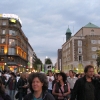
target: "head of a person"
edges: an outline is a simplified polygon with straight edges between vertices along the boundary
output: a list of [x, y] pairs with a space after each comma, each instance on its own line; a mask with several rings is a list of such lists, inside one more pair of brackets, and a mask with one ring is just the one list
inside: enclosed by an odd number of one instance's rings
[[72, 77], [74, 76], [74, 71], [73, 70], [69, 70], [69, 76]]
[[54, 79], [57, 80], [58, 80], [58, 73], [55, 73], [54, 75]]
[[29, 85], [31, 92], [44, 91], [46, 91], [48, 88], [48, 83], [47, 76], [43, 73], [31, 73], [29, 76], [28, 80], [29, 84]]
[[49, 77], [50, 76], [52, 76], [52, 71], [50, 69], [48, 72]]
[[85, 75], [90, 78], [92, 78], [94, 74], [94, 66], [90, 65], [87, 65], [84, 70]]
[[10, 74], [12, 78], [16, 78], [16, 76], [14, 72], [11, 72]]
[[58, 81], [64, 81], [62, 82], [66, 83], [67, 77], [65, 73], [64, 72], [60, 72], [59, 74], [58, 72]]
[[22, 80], [23, 79], [26, 79], [26, 73], [24, 71], [21, 75]]
[[77, 79], [78, 78], [81, 78], [81, 74], [76, 74]]

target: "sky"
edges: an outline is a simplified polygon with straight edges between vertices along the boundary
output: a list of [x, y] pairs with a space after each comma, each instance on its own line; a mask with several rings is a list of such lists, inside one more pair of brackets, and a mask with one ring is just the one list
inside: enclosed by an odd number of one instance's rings
[[73, 36], [81, 27], [82, 27], [89, 23], [90, 22], [98, 26], [100, 26], [100, 0], [1, 0], [0, 3], [0, 14], [6, 13], [7, 14], [15, 14], [19, 16], [22, 22], [22, 29], [24, 33], [28, 39], [36, 54], [42, 61], [44, 64], [44, 60], [46, 57], [47, 56], [52, 60], [53, 64], [55, 64], [57, 60], [57, 50], [61, 48], [62, 48], [62, 44], [65, 42], [66, 38], [65, 34], [67, 30], [68, 27], [68, 25], [71, 30]]

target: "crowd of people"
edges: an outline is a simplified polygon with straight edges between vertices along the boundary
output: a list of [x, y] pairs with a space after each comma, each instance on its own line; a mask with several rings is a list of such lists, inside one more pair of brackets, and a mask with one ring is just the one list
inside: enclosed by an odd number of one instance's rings
[[14, 72], [1, 71], [0, 74], [0, 100], [16, 100], [14, 99], [23, 100], [100, 100], [100, 73], [98, 74], [94, 74], [94, 67], [91, 65], [87, 65], [84, 69], [84, 73], [82, 74], [78, 73], [77, 75], [73, 70], [69, 70], [69, 72], [67, 73], [62, 72], [56, 73], [54, 73], [50, 70], [49, 69], [48, 74], [40, 73], [39, 72], [35, 73], [28, 74], [28, 73], [15, 74]]

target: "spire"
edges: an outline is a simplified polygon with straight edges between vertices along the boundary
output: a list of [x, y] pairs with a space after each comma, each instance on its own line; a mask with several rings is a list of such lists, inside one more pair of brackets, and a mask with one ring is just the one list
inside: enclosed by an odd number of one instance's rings
[[71, 32], [70, 27], [69, 29], [69, 25], [68, 24], [68, 28], [65, 35], [66, 35], [66, 41], [70, 38], [72, 33]]

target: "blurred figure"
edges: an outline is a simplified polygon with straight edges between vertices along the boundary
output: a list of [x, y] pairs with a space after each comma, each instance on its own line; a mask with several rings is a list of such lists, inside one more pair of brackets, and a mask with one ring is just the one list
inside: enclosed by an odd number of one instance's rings
[[1, 78], [0, 81], [0, 100], [11, 100], [10, 96], [5, 93], [5, 91]]
[[71, 98], [70, 100], [77, 100], [75, 99], [80, 100], [100, 100], [100, 75], [96, 75], [95, 77], [98, 77], [98, 80], [93, 77], [94, 75], [94, 67], [91, 65], [87, 65], [84, 70], [85, 76], [77, 80], [74, 86], [74, 87]]
[[78, 79], [81, 78], [81, 74], [76, 74], [76, 76]]
[[28, 88], [27, 84], [26, 73], [22, 73], [20, 79], [18, 81], [17, 86], [19, 94], [18, 97], [19, 95], [18, 99], [21, 100], [22, 100], [22, 99], [27, 93], [27, 86]]
[[32, 73], [29, 77], [29, 81], [28, 79], [30, 90], [31, 90], [31, 94], [30, 92], [29, 94], [25, 96], [24, 100], [55, 100], [53, 96], [52, 97], [51, 93], [47, 92], [48, 86], [48, 81], [46, 75], [42, 73]]
[[55, 95], [55, 99], [58, 100], [67, 100], [68, 98], [69, 93], [70, 95], [70, 90], [69, 83], [66, 82], [67, 78], [65, 73], [61, 72], [59, 73], [58, 74], [58, 81], [60, 82], [55, 83], [53, 89], [52, 94]]
[[15, 91], [17, 86], [17, 82], [15, 73], [13, 72], [10, 73], [11, 76], [8, 81], [6, 85], [7, 86], [8, 84], [8, 92], [12, 100], [14, 100]]
[[4, 86], [5, 88], [6, 82], [6, 77], [4, 76], [4, 72], [2, 72], [0, 78], [1, 79]]
[[52, 93], [52, 83], [54, 79], [54, 75], [53, 77], [52, 72], [51, 70], [48, 72], [49, 76], [47, 76], [48, 80], [48, 89], [49, 93]]
[[17, 81], [18, 82], [20, 78], [20, 74], [18, 72], [16, 77]]
[[52, 83], [52, 89], [54, 85], [56, 82], [59, 82], [58, 77], [58, 73], [55, 73], [53, 82]]
[[74, 76], [76, 74], [72, 71], [74, 70], [69, 70], [69, 78], [68, 76], [67, 80], [70, 86], [71, 91], [72, 93], [73, 88], [75, 83], [78, 78]]

